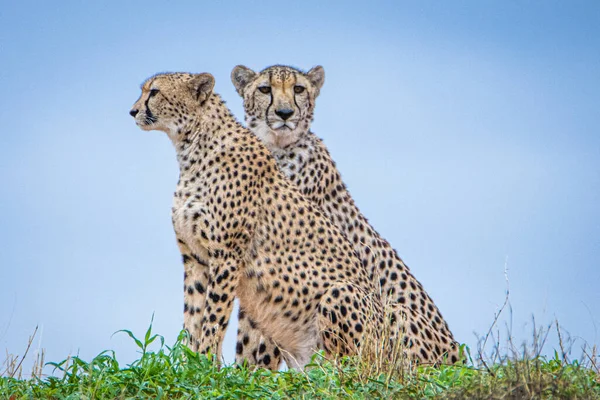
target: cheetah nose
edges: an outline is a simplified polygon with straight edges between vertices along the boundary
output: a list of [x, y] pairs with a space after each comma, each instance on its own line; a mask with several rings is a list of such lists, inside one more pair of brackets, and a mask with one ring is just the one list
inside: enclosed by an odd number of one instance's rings
[[281, 109], [275, 111], [275, 114], [282, 118], [283, 120], [287, 120], [288, 119], [293, 115], [294, 111], [290, 109]]
[[131, 109], [133, 110], [130, 110], [129, 114], [133, 117], [134, 117], [138, 114], [139, 110], [135, 109]]

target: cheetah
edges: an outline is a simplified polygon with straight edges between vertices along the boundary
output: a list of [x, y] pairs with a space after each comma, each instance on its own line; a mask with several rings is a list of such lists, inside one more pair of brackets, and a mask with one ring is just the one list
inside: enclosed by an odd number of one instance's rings
[[[410, 329], [404, 337], [404, 341], [416, 356], [414, 361], [437, 364], [443, 360], [454, 363], [459, 360], [459, 347], [437, 307], [419, 282], [388, 242], [378, 234], [359, 210], [344, 183], [328, 150], [320, 138], [310, 131], [316, 99], [324, 83], [324, 68], [318, 66], [305, 73], [293, 67], [278, 65], [269, 67], [258, 73], [240, 64], [232, 70], [231, 79], [238, 93], [243, 99], [246, 123], [249, 128], [271, 151], [280, 169], [312, 203], [318, 207], [342, 232], [351, 242], [369, 276], [394, 318], [404, 316]], [[263, 338], [246, 336], [246, 327], [249, 323], [241, 310], [238, 340], [237, 358], [264, 365], [258, 354], [275, 346]]]
[[309, 362], [314, 350], [321, 349], [327, 354], [356, 354], [366, 337], [367, 327], [381, 325], [383, 314], [382, 304], [368, 275], [347, 239], [279, 170], [275, 160], [262, 142], [235, 119], [218, 94], [213, 92], [214, 78], [211, 74], [163, 73], [148, 78], [141, 86], [141, 94], [130, 111], [138, 127], [146, 131], [157, 130], [166, 132], [175, 147], [180, 171], [172, 208], [172, 220], [184, 267], [184, 328], [189, 332], [189, 347], [202, 354], [222, 355], [223, 339], [229, 320], [234, 298], [237, 297], [252, 326], [248, 328], [250, 335], [261, 335], [277, 345], [269, 354], [262, 354], [263, 362], [270, 365], [268, 358], [283, 359], [293, 368], [301, 368]]

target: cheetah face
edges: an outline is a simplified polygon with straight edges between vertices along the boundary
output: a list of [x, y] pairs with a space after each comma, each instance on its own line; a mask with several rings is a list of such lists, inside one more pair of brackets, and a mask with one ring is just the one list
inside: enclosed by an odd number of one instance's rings
[[142, 93], [130, 110], [130, 114], [140, 128], [147, 131], [152, 130], [160, 130], [166, 132], [174, 140], [182, 129], [197, 113], [203, 103], [210, 95], [214, 86], [214, 78], [209, 74], [166, 73], [149, 77], [141, 86]]
[[244, 105], [248, 127], [272, 150], [283, 148], [298, 141], [308, 130], [313, 118], [315, 100], [324, 82], [324, 70], [320, 65], [305, 73], [295, 68], [284, 66], [273, 66], [257, 73], [246, 67], [240, 65], [234, 68], [231, 75], [232, 81], [238, 92], [244, 99]]

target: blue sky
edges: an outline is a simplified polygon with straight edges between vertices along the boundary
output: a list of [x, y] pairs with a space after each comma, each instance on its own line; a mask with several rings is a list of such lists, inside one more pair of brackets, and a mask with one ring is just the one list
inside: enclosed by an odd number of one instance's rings
[[[110, 347], [129, 362], [136, 354], [129, 339], [111, 334], [121, 328], [143, 333], [155, 312], [155, 329], [171, 343], [182, 325], [182, 269], [170, 221], [171, 198], [178, 174], [174, 151], [164, 133], [139, 131], [128, 114], [144, 79], [159, 71], [212, 72], [217, 88], [239, 119], [243, 119], [241, 103], [228, 76], [237, 63], [259, 70], [276, 62], [306, 68], [322, 64], [327, 78], [318, 100], [313, 130], [324, 139], [357, 203], [378, 231], [392, 243], [437, 303], [458, 340], [475, 348], [476, 334], [486, 333], [506, 291], [504, 265], [508, 267], [512, 311], [510, 318], [517, 343], [531, 336], [533, 315], [540, 326], [556, 320], [580, 342], [599, 343], [600, 306], [600, 128], [600, 5], [593, 1], [322, 2], [214, 1], [199, 2], [105, 1], [11, 2], [0, 9], [0, 121], [0, 350], [21, 354], [36, 324], [42, 329], [40, 346], [47, 349], [47, 359], [55, 361], [77, 353], [86, 359]], [[225, 360], [233, 360], [233, 332], [226, 340]]]

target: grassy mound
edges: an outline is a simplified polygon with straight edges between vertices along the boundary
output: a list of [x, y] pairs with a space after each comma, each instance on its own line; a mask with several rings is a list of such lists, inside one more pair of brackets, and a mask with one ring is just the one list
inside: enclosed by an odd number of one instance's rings
[[[13, 400], [22, 399], [202, 399], [206, 398], [225, 399], [370, 399], [374, 398], [423, 399], [451, 398], [490, 399], [500, 398], [517, 399], [529, 398], [600, 399], [600, 376], [592, 365], [581, 365], [578, 361], [567, 362], [556, 353], [554, 358], [536, 357], [506, 358], [494, 364], [476, 365], [468, 355], [463, 365], [432, 367], [423, 366], [402, 370], [397, 369], [387, 370], [384, 366], [376, 370], [357, 358], [350, 358], [328, 361], [318, 354], [313, 359], [313, 363], [304, 371], [273, 372], [233, 366], [220, 367], [210, 359], [191, 352], [183, 343], [185, 336], [183, 332], [173, 346], [166, 346], [161, 336], [152, 334], [150, 326], [143, 339], [136, 338], [131, 331], [122, 331], [130, 336], [140, 351], [140, 359], [122, 367], [113, 351], [104, 351], [88, 362], [76, 357], [48, 364], [55, 367], [55, 376], [44, 377], [34, 376], [30, 379], [17, 379], [9, 375], [0, 378], [0, 398]], [[157, 351], [149, 351], [149, 345], [160, 343]]]

